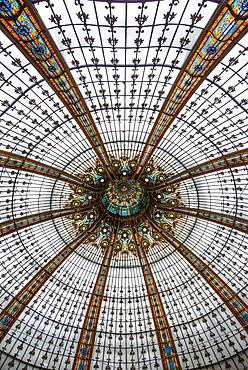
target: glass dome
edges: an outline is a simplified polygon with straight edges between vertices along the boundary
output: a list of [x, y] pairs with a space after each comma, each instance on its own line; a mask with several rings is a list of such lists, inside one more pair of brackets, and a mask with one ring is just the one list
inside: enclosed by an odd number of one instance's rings
[[0, 238], [1, 283], [0, 298], [0, 369], [99, 370], [225, 370], [244, 370], [248, 368], [247, 338], [248, 309], [246, 268], [248, 240], [247, 181], [248, 156], [247, 139], [247, 46], [248, 8], [246, 0], [211, 1], [181, 0], [126, 1], [64, 0], [1, 0], [0, 5]]

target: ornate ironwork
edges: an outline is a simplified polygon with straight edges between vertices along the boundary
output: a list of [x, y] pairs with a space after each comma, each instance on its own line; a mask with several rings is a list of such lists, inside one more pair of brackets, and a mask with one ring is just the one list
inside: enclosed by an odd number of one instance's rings
[[155, 224], [155, 222], [148, 218], [150, 225], [159, 232], [164, 239], [174, 247], [177, 252], [181, 254], [187, 261], [205, 280], [218, 295], [227, 306], [235, 317], [246, 331], [248, 332], [248, 307], [245, 303], [216, 273], [205, 263], [193, 252], [184, 244], [179, 241], [172, 235], [167, 233], [159, 226]]
[[98, 226], [102, 219], [95, 219], [95, 222], [84, 233], [79, 235], [74, 241], [67, 245], [55, 256], [43, 267], [39, 271], [11, 301], [7, 306], [0, 314], [0, 340], [2, 340], [27, 306], [36, 294], [56, 270], [81, 244], [87, 240], [89, 236]]
[[[66, 208], [68, 209], [62, 209], [42, 212], [25, 216], [13, 219], [0, 223], [0, 237], [2, 237], [14, 232], [18, 231], [29, 226], [33, 226], [34, 225], [61, 217], [71, 215], [77, 212], [77, 210], [70, 208]], [[86, 208], [84, 211], [88, 209], [90, 208]]]
[[88, 307], [80, 337], [77, 348], [72, 370], [82, 370], [80, 369], [89, 370], [91, 365], [91, 364], [96, 332], [103, 297], [106, 283], [113, 253], [114, 253], [115, 243], [118, 233], [119, 225], [115, 223], [112, 230], [101, 265]]
[[17, 170], [31, 172], [40, 175], [52, 178], [69, 183], [73, 185], [82, 185], [82, 178], [74, 176], [64, 171], [29, 158], [20, 155], [0, 150], [0, 167], [8, 168]]
[[[27, 158], [23, 156], [8, 152], [4, 151], [0, 151], [0, 167], [29, 172], [39, 175], [52, 178], [58, 180], [68, 183], [73, 188], [77, 188], [79, 187], [85, 190], [97, 192], [101, 191], [101, 183], [96, 186], [88, 179], [88, 175], [83, 176], [81, 175], [76, 176], [72, 175], [67, 172], [32, 159]], [[106, 174], [106, 170], [102, 171]]]
[[177, 207], [173, 209], [173, 212], [195, 217], [209, 221], [211, 221], [227, 227], [229, 227], [242, 232], [247, 233], [248, 233], [248, 219], [241, 218], [239, 217], [207, 210], [190, 208], [182, 207]]
[[248, 152], [247, 148], [242, 150], [236, 151], [232, 153], [221, 156], [211, 160], [209, 160], [198, 165], [192, 167], [179, 173], [174, 175], [170, 175], [166, 176], [166, 180], [164, 182], [155, 184], [150, 186], [149, 190], [155, 191], [156, 190], [161, 190], [166, 187], [170, 184], [174, 184], [186, 180], [195, 178], [199, 176], [205, 175], [209, 173], [216, 172], [224, 170], [248, 165]]
[[89, 110], [79, 89], [63, 57], [31, 1], [27, 0], [3, 0], [0, 5], [0, 28], [11, 41], [15, 44], [51, 87], [79, 125], [101, 161], [105, 165], [108, 171], [109, 165], [109, 158], [98, 130]]
[[[88, 191], [84, 188], [80, 186], [72, 186], [72, 191], [70, 195], [70, 201], [67, 206], [79, 209], [90, 204], [105, 215], [105, 224], [99, 226], [95, 233], [94, 237], [98, 244], [105, 249], [107, 240], [116, 220], [120, 221], [115, 249], [115, 253], [129, 253], [138, 254], [132, 239], [132, 234], [130, 220], [136, 220], [139, 232], [145, 242], [147, 251], [149, 246], [157, 237], [156, 233], [147, 234], [145, 223], [142, 216], [148, 210], [158, 202], [167, 202], [173, 208], [182, 204], [178, 188], [177, 186], [166, 186], [160, 199], [157, 192], [147, 191], [147, 186], [157, 181], [163, 181], [165, 178], [161, 170], [152, 165], [147, 168], [145, 174], [141, 177], [139, 181], [132, 179], [136, 166], [136, 162], [125, 157], [118, 160], [114, 160], [110, 163], [113, 169], [114, 180], [108, 180], [106, 172], [102, 166], [98, 164], [93, 168], [91, 168], [82, 175], [83, 183], [88, 184], [97, 191]], [[171, 212], [168, 213], [168, 217], [156, 211], [156, 219], [161, 216], [160, 222], [165, 229], [173, 231], [177, 222], [182, 216]], [[76, 226], [80, 229], [85, 227], [83, 217], [74, 218]]]
[[165, 313], [164, 309], [158, 289], [149, 263], [141, 241], [139, 235], [136, 231], [136, 228], [133, 224], [132, 229], [134, 241], [136, 245], [137, 254], [139, 259], [145, 282], [147, 290], [151, 308], [159, 345], [162, 365], [164, 370], [182, 370], [179, 360], [174, 342], [173, 336], [171, 332], [169, 323]]
[[[229, 367], [232, 356], [236, 352], [240, 365], [245, 342], [239, 323], [244, 327], [247, 320], [247, 308], [236, 294], [193, 253], [195, 237], [199, 242], [199, 250], [206, 250], [215, 257], [215, 271], [223, 270], [229, 285], [238, 292], [245, 288], [245, 251], [248, 245], [245, 236], [235, 230], [248, 231], [243, 218], [247, 190], [245, 168], [206, 177], [201, 181], [179, 182], [186, 179], [247, 164], [247, 150], [230, 153], [245, 146], [246, 85], [245, 56], [247, 49], [237, 32], [247, 23], [231, 13], [235, 6], [244, 19], [247, 15], [247, 0], [223, 1], [220, 10], [230, 3], [228, 16], [217, 20], [211, 33], [211, 20], [205, 31], [210, 37], [201, 50], [198, 42], [192, 52], [201, 52], [193, 59], [190, 50], [215, 5], [208, 1], [193, 4], [193, 0], [178, 5], [178, 0], [119, 4], [108, 1], [105, 7], [92, 1], [63, 0], [58, 7], [51, 1], [32, 0], [60, 47], [61, 53], [56, 49], [51, 37], [42, 23], [36, 9], [28, 5], [31, 0], [2, 0], [0, 4], [0, 23], [20, 50], [2, 37], [0, 48], [2, 69], [0, 73], [1, 139], [4, 149], [36, 158], [46, 158], [46, 163], [58, 163], [59, 169], [3, 151], [1, 169], [0, 209], [4, 220], [36, 210], [56, 208], [55, 214], [59, 215], [61, 204], [66, 207], [62, 212], [68, 220], [47, 223], [42, 231], [40, 227], [1, 238], [2, 298], [3, 308], [36, 273], [34, 260], [45, 259], [52, 249], [61, 250], [60, 239], [68, 240], [71, 232], [85, 233], [89, 230], [86, 247], [75, 253], [55, 279], [47, 280], [64, 255], [58, 254], [46, 270], [13, 301], [5, 319], [15, 323], [3, 344], [4, 360], [0, 355], [0, 368], [17, 368], [21, 360], [27, 366], [70, 368], [74, 360], [73, 346], [77, 345], [78, 330], [85, 334], [79, 347], [78, 368], [134, 369], [163, 367], [168, 370], [178, 368], [176, 348], [183, 368], [215, 367], [215, 362], [225, 357], [218, 366]], [[168, 87], [188, 54], [190, 60], [184, 76], [179, 75], [153, 135], [154, 140], [148, 153], [153, 152], [167, 127], [171, 127], [170, 140], [164, 140], [158, 156], [146, 161], [143, 169], [137, 166], [144, 141], [158, 114]], [[4, 234], [53, 218], [52, 213], [48, 212], [17, 218], [3, 223]], [[199, 204], [211, 204], [211, 209], [236, 210], [237, 218], [210, 211], [185, 208], [183, 202], [196, 205], [198, 196]], [[182, 259], [165, 240], [166, 236], [176, 243], [178, 229], [187, 242], [188, 250], [180, 245]], [[217, 68], [215, 75], [206, 76], [237, 40], [238, 44]], [[235, 228], [233, 232], [208, 222], [187, 219], [187, 214]], [[186, 169], [179, 174], [162, 172], [167, 157], [166, 167]], [[111, 271], [107, 271], [111, 258], [97, 268], [98, 261], [112, 253]], [[80, 127], [84, 129], [93, 148], [81, 140]], [[84, 327], [80, 327], [78, 319], [87, 303]], [[90, 111], [101, 130], [101, 137], [96, 135]], [[200, 158], [215, 158], [217, 152], [230, 154], [202, 163]], [[23, 308], [28, 312], [15, 321], [15, 311]], [[108, 162], [101, 138], [113, 154]], [[77, 169], [83, 173], [59, 171], [60, 167]], [[208, 294], [211, 285], [225, 303], [220, 304], [217, 293]], [[175, 326], [169, 327], [165, 313], [175, 321]], [[179, 114], [181, 101], [184, 108], [177, 122], [173, 119]], [[98, 213], [104, 218], [93, 228]], [[109, 241], [114, 232], [116, 236], [114, 248]], [[201, 163], [188, 169], [187, 163]], [[147, 215], [158, 228], [149, 225]], [[217, 32], [224, 38], [214, 41]], [[195, 100], [186, 101], [195, 91]], [[62, 102], [73, 115], [66, 114]], [[203, 80], [204, 88], [195, 90]], [[67, 67], [60, 55], [66, 55]], [[65, 183], [49, 181], [45, 176]], [[81, 88], [86, 102], [78, 93]], [[25, 58], [21, 58], [19, 50], [24, 51]], [[99, 158], [95, 163], [94, 148]], [[229, 313], [228, 306], [236, 317], [238, 321]], [[209, 287], [197, 271], [210, 283]], [[28, 301], [38, 292], [36, 300]], [[72, 124], [74, 117], [80, 125]], [[207, 249], [214, 240], [214, 248]], [[30, 176], [26, 171], [39, 175]]]
[[136, 176], [139, 177], [148, 161], [164, 135], [175, 119], [193, 94], [207, 77], [210, 72], [219, 64], [224, 57], [245, 34], [247, 31], [248, 22], [247, 18], [248, 14], [247, 6], [246, 2], [239, 0], [225, 0], [219, 6], [211, 18], [208, 24], [200, 36], [181, 69], [163, 105], [151, 131], [140, 158], [139, 165]]
[[248, 219], [243, 218], [213, 211], [196, 208], [181, 207], [173, 206], [173, 207], [169, 204], [156, 203], [156, 208], [164, 211], [165, 215], [169, 216], [171, 208], [171, 213], [173, 213], [190, 216], [214, 222], [219, 224], [223, 226], [229, 227], [242, 232], [248, 233]]

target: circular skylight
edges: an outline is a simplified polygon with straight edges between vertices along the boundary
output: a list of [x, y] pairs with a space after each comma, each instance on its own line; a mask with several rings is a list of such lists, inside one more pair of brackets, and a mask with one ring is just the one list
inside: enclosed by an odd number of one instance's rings
[[180, 369], [185, 370], [244, 370], [248, 367], [247, 346], [247, 280], [246, 273], [248, 238], [247, 185], [248, 152], [247, 147], [247, 1], [231, 0], [225, 2], [188, 0], [156, 1], [56, 1], [2, 0], [0, 4], [0, 204], [0, 305], [1, 370], [77, 370], [81, 369], [120, 370]]

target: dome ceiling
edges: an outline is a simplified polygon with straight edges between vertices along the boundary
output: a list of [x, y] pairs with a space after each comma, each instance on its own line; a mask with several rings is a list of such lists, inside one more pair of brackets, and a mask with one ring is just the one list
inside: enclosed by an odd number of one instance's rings
[[0, 4], [0, 135], [0, 243], [1, 277], [0, 305], [1, 370], [61, 369], [72, 370], [214, 369], [247, 369], [247, 325], [248, 319], [246, 277], [248, 218], [247, 209], [247, 170], [248, 160], [247, 137], [247, 0], [236, 0], [224, 2], [185, 0], [135, 2], [121, 1], [62, 0], [58, 1], [2, 0]]

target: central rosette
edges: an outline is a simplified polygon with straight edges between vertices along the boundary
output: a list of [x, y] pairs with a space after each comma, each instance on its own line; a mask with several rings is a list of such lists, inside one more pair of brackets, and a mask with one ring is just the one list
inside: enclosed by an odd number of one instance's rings
[[138, 181], [132, 179], [124, 178], [120, 178], [114, 180], [110, 182], [108, 187], [102, 196], [102, 202], [103, 206], [107, 209], [110, 214], [117, 216], [125, 217], [132, 216], [137, 214], [145, 208], [148, 202], [147, 194], [142, 184]]
[[86, 240], [100, 247], [105, 254], [113, 239], [115, 233], [114, 255], [121, 253], [126, 255], [130, 252], [137, 256], [137, 237], [146, 254], [152, 246], [163, 240], [162, 234], [157, 229], [173, 234], [178, 223], [182, 216], [173, 210], [183, 204], [179, 191], [179, 185], [166, 184], [166, 176], [160, 168], [154, 167], [152, 161], [147, 165], [138, 180], [134, 179], [137, 162], [137, 158], [131, 160], [124, 156], [120, 160], [113, 159], [111, 163], [111, 171], [107, 172], [105, 168], [97, 161], [95, 167], [91, 167], [81, 175], [82, 185], [71, 185], [72, 190], [65, 208], [72, 208], [75, 212], [68, 215], [76, 229], [81, 233], [88, 232], [88, 228], [92, 228]]

